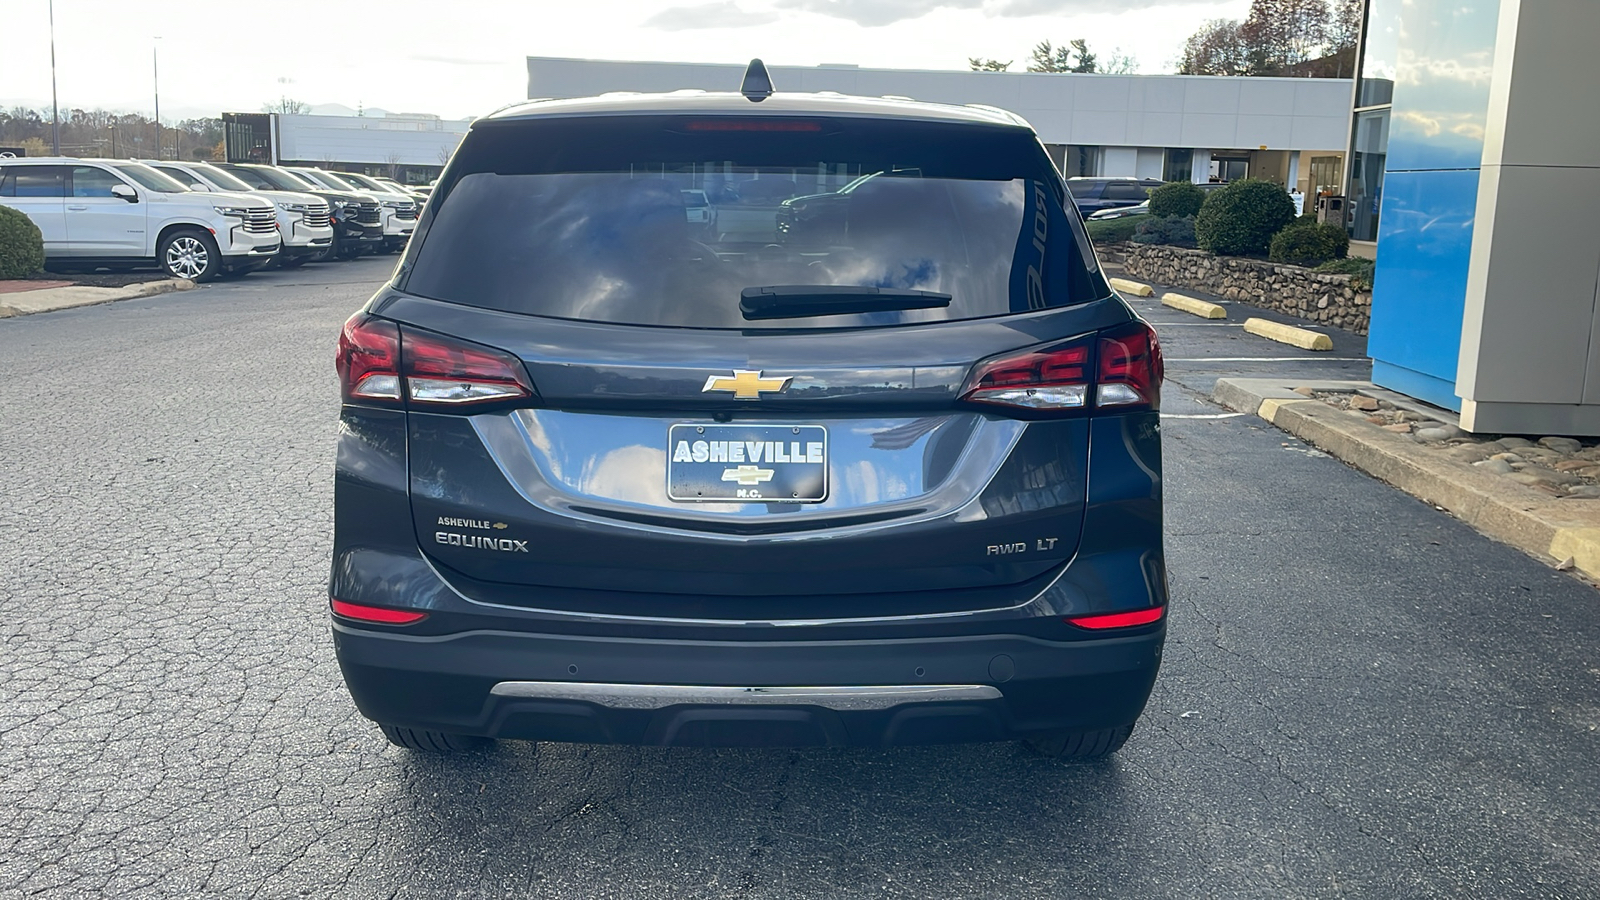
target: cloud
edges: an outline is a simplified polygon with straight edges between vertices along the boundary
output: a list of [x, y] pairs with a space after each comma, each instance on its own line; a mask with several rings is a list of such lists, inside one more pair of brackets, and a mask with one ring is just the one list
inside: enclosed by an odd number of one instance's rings
[[692, 6], [667, 8], [643, 22], [644, 27], [670, 31], [746, 27], [768, 24], [777, 20], [780, 14], [772, 11], [745, 11], [732, 0], [723, 0], [723, 2]]
[[1217, 0], [777, 0], [780, 8], [809, 12], [848, 20], [864, 26], [882, 26], [905, 20], [919, 18], [940, 9], [981, 9], [985, 15], [1000, 18], [1011, 18], [1047, 15], [1107, 13], [1127, 12], [1161, 6], [1186, 5], [1214, 5]]

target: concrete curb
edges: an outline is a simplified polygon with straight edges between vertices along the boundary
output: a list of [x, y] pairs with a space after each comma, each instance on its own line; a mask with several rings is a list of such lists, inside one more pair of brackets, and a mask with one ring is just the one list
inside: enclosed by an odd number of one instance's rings
[[1332, 340], [1328, 335], [1259, 318], [1248, 318], [1244, 324], [1244, 331], [1303, 349], [1315, 351], [1331, 351], [1333, 347]]
[[[1557, 500], [1509, 480], [1439, 456], [1405, 436], [1385, 431], [1349, 412], [1293, 392], [1279, 379], [1220, 379], [1213, 392], [1213, 400], [1238, 411], [1261, 416], [1275, 426], [1377, 478], [1454, 515], [1486, 535], [1539, 558], [1573, 562], [1573, 566], [1591, 578], [1600, 579], [1600, 504], [1582, 500]], [[1364, 382], [1295, 382], [1297, 388], [1353, 391], [1370, 386]]]
[[168, 279], [111, 288], [77, 285], [0, 295], [0, 318], [14, 317], [152, 296], [174, 291], [189, 290], [197, 286], [194, 282], [182, 279]]
[[1226, 311], [1222, 306], [1212, 303], [1172, 292], [1167, 292], [1161, 298], [1162, 305], [1186, 312], [1208, 319], [1226, 319]]
[[1121, 278], [1114, 277], [1109, 279], [1109, 283], [1114, 289], [1120, 292], [1143, 298], [1152, 296], [1154, 292], [1153, 287], [1142, 283]]

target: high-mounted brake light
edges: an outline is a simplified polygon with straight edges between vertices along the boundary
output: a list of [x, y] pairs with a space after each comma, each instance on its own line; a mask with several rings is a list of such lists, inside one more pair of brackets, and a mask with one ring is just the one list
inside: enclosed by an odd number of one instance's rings
[[815, 121], [759, 118], [727, 118], [689, 121], [685, 126], [687, 131], [698, 132], [820, 132], [822, 128], [821, 124]]
[[1150, 624], [1159, 620], [1164, 616], [1166, 608], [1163, 606], [1130, 612], [1076, 617], [1067, 618], [1067, 621], [1077, 626], [1096, 630], [1139, 626]]
[[368, 606], [330, 598], [332, 612], [338, 616], [360, 621], [384, 624], [410, 624], [426, 618], [427, 613], [417, 611]]
[[337, 365], [345, 401], [399, 401], [403, 398], [420, 405], [458, 406], [533, 397], [534, 388], [520, 360], [501, 350], [428, 332], [399, 328], [395, 323], [358, 313], [346, 322], [340, 337]]
[[1141, 321], [1137, 321], [1042, 349], [1032, 349], [983, 360], [971, 372], [961, 395], [964, 400], [1037, 413], [1065, 413], [1092, 408], [1123, 410], [1159, 407], [1159, 389], [1163, 374], [1159, 345], [1152, 329]]
[[532, 397], [532, 385], [521, 362], [511, 355], [496, 349], [434, 334], [405, 329], [402, 342], [402, 370], [408, 389], [407, 397], [414, 403], [460, 405]]

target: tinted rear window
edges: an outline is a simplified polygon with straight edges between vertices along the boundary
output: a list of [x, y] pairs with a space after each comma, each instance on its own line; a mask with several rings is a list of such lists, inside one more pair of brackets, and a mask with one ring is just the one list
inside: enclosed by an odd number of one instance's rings
[[[1062, 186], [1036, 138], [1022, 129], [858, 120], [632, 117], [482, 124], [468, 136], [431, 201], [400, 277], [400, 288], [420, 296], [516, 313], [628, 324], [741, 329], [881, 326], [999, 315], [1087, 301], [1103, 293], [1079, 225], [1062, 207]], [[747, 321], [740, 309], [741, 291], [770, 286], [893, 288], [950, 294], [949, 307]], [[715, 216], [686, 212], [707, 201]]]

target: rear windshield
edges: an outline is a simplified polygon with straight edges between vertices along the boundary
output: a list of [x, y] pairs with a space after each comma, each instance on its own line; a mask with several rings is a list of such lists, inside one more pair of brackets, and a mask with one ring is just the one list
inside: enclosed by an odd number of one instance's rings
[[[481, 124], [468, 136], [431, 201], [400, 277], [400, 289], [425, 297], [509, 312], [613, 323], [711, 328], [803, 328], [883, 326], [992, 316], [1085, 302], [1105, 293], [1079, 222], [1062, 207], [1063, 189], [1037, 139], [1023, 129], [861, 120], [634, 117]], [[805, 309], [805, 288], [916, 291], [949, 296], [945, 307], [820, 314]], [[741, 296], [767, 287], [799, 295], [788, 315], [751, 322], [741, 310]]]

